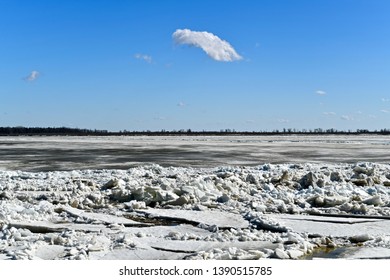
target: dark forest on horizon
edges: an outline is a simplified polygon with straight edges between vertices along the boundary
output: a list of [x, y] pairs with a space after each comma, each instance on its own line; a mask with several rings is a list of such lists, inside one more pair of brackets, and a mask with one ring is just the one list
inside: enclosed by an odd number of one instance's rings
[[186, 135], [193, 136], [228, 135], [246, 135], [250, 136], [263, 135], [345, 135], [374, 134], [381, 135], [390, 135], [390, 129], [372, 130], [365, 129], [349, 130], [323, 129], [319, 128], [315, 129], [304, 129], [300, 130], [288, 128], [278, 130], [266, 131], [237, 131], [233, 129], [222, 129], [218, 131], [194, 131], [190, 129], [150, 131], [152, 130], [138, 131], [132, 131], [124, 130], [115, 132], [114, 131], [91, 129], [86, 129], [62, 127], [21, 127], [0, 127], [0, 136], [175, 136], [177, 135], [182, 136]]

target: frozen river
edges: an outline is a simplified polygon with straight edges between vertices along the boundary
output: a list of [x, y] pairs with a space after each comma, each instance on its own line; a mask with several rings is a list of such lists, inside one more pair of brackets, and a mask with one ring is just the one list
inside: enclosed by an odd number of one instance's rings
[[0, 137], [0, 260], [17, 259], [134, 260], [138, 259], [199, 260], [215, 259], [254, 260], [267, 258], [290, 259], [325, 257], [363, 259], [390, 259], [390, 161], [389, 138], [376, 136], [346, 136], [299, 137], [295, 136], [259, 137], [186, 137]]
[[343, 136], [302, 136], [290, 135], [288, 136], [153, 136], [81, 137], [41, 137], [37, 136], [25, 137], [0, 137], [0, 170], [50, 171], [54, 170], [99, 169], [107, 168], [124, 169], [144, 164], [158, 163], [162, 166], [202, 167], [212, 167], [224, 165], [245, 165], [250, 166], [268, 163], [293, 163], [314, 162], [353, 163], [362, 161], [386, 163], [390, 162], [390, 136], [365, 135]]

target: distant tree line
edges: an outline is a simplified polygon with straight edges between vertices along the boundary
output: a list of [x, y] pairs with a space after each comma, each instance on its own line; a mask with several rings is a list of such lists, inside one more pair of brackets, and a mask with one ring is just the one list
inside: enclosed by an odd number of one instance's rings
[[319, 128], [315, 129], [303, 129], [301, 130], [286, 128], [280, 130], [266, 131], [237, 131], [233, 129], [222, 129], [218, 131], [194, 131], [190, 129], [171, 130], [171, 131], [166, 130], [154, 131], [149, 130], [143, 131], [129, 131], [125, 130], [116, 132], [105, 130], [97, 130], [62, 127], [19, 127], [0, 127], [0, 136], [25, 136], [29, 135], [48, 136], [54, 135], [73, 136], [117, 136], [121, 135], [126, 136], [143, 136], [141, 135], [158, 136], [195, 135], [245, 135], [288, 135], [292, 134], [301, 135], [352, 135], [367, 134], [390, 135], [390, 129], [372, 130], [365, 129], [349, 130], [323, 129]]
[[9, 135], [7, 136], [16, 135], [41, 135], [45, 136], [54, 135], [62, 135], [77, 136], [100, 135], [105, 135], [110, 133], [106, 130], [94, 130], [74, 128], [60, 127], [23, 127], [17, 126], [19, 127], [0, 127], [0, 136]]

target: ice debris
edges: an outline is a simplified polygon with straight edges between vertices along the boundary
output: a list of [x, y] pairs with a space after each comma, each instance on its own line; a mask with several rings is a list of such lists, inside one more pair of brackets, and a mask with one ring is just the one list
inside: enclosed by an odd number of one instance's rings
[[158, 165], [141, 166], [125, 170], [84, 170], [44, 172], [0, 171], [0, 259], [117, 259], [136, 258], [153, 259], [160, 258], [183, 259], [251, 259], [268, 258], [295, 259], [305, 257], [318, 247], [359, 246], [363, 248], [381, 248], [390, 249], [390, 237], [388, 233], [390, 210], [390, 165], [369, 163], [345, 164], [292, 164], [207, 168], [162, 167]]

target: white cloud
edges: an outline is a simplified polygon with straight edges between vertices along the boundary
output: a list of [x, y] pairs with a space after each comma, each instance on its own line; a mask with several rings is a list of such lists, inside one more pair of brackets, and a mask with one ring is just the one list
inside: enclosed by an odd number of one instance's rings
[[278, 122], [281, 123], [288, 123], [291, 121], [287, 119], [278, 119]]
[[142, 54], [138, 54], [140, 53], [136, 54], [133, 56], [137, 59], [143, 60], [149, 63], [153, 62], [152, 61], [152, 57], [150, 55]]
[[188, 29], [177, 29], [172, 36], [176, 44], [184, 44], [201, 48], [205, 51], [208, 56], [217, 61], [223, 61], [228, 62], [237, 60], [241, 60], [242, 58], [228, 42], [221, 39], [215, 35], [211, 33], [207, 32], [192, 31]]
[[28, 76], [24, 78], [25, 80], [31, 82], [37, 79], [40, 75], [41, 74], [37, 71], [35, 70], [31, 72]]
[[380, 99], [384, 102], [390, 102], [390, 99], [386, 98], [382, 98]]
[[324, 115], [333, 116], [337, 115], [337, 113], [333, 112], [323, 112]]
[[316, 92], [317, 94], [322, 96], [327, 94], [326, 93], [326, 92], [321, 90], [317, 90]]
[[348, 121], [353, 121], [354, 120], [353, 116], [347, 115], [343, 115], [342, 114], [341, 119]]
[[181, 101], [176, 105], [180, 107], [184, 107], [187, 105], [183, 102]]
[[380, 112], [386, 113], [390, 113], [390, 111], [385, 109], [379, 111], [382, 111]]

